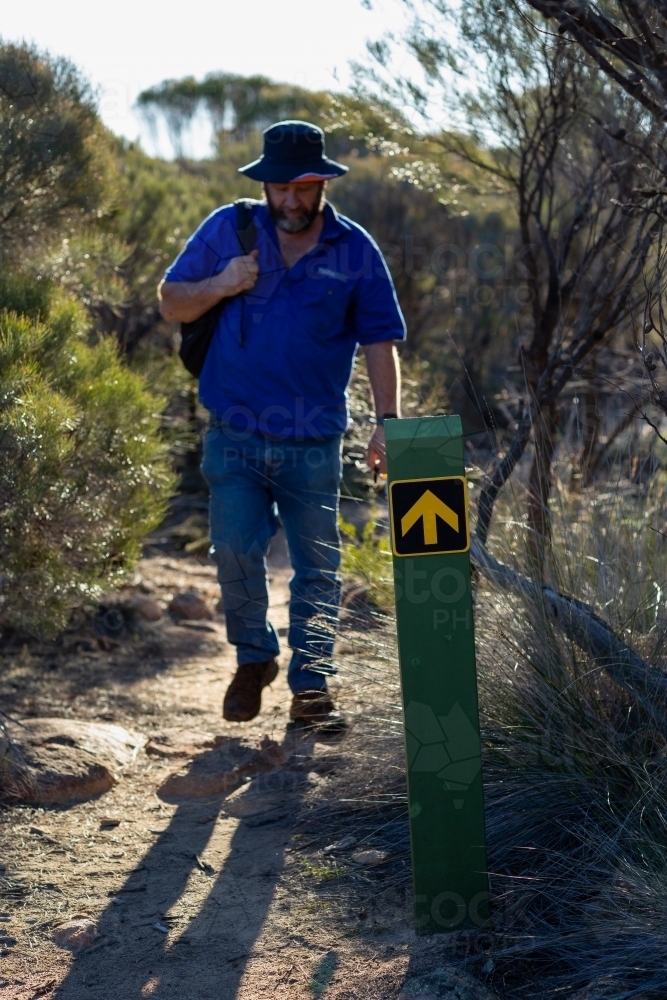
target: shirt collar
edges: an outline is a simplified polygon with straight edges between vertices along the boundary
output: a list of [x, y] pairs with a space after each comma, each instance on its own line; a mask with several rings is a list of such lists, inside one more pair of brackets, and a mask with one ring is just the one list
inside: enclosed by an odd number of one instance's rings
[[334, 207], [327, 201], [323, 208], [324, 222], [323, 229], [320, 238], [321, 242], [332, 241], [339, 238], [347, 233], [351, 232], [351, 226], [341, 218]]

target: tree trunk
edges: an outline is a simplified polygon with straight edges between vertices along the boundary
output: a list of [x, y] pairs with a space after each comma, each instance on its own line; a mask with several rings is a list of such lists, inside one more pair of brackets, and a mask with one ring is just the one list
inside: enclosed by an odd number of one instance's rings
[[556, 429], [555, 406], [550, 404], [541, 410], [533, 425], [534, 455], [529, 477], [528, 490], [528, 501], [529, 551], [535, 566], [536, 577], [543, 579], [545, 555], [550, 532], [550, 520], [548, 504], [552, 478], [552, 462], [555, 449], [555, 433]]

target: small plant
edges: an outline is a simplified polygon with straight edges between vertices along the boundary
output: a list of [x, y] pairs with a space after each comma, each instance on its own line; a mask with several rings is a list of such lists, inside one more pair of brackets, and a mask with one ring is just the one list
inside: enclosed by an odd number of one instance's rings
[[328, 880], [336, 877], [339, 873], [336, 865], [315, 865], [303, 858], [302, 863], [302, 870], [304, 875], [321, 880]]
[[394, 603], [393, 573], [391, 559], [391, 552], [388, 535], [377, 523], [377, 508], [371, 508], [369, 518], [360, 532], [350, 523], [339, 517], [339, 527], [343, 541], [341, 564], [341, 571], [344, 576], [367, 587], [368, 597], [377, 607], [385, 611], [392, 611]]

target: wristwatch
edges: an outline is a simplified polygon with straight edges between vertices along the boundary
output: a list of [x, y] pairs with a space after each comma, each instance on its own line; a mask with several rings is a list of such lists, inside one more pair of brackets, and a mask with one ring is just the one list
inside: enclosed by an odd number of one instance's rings
[[385, 413], [376, 417], [376, 422], [377, 426], [382, 426], [387, 419], [395, 419], [398, 417], [397, 413]]

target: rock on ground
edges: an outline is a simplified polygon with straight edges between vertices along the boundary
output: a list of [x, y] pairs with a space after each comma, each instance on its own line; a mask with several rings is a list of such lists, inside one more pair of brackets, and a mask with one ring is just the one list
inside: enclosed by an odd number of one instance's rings
[[134, 755], [144, 742], [142, 737], [119, 726], [105, 723], [80, 722], [69, 719], [38, 718], [7, 722], [4, 735], [0, 739], [0, 799], [18, 802], [39, 804], [62, 803], [84, 800], [109, 790], [118, 779], [118, 770], [130, 763]]
[[57, 945], [74, 951], [89, 947], [93, 944], [97, 936], [97, 929], [95, 924], [89, 917], [75, 917], [58, 926], [53, 930], [52, 939]]
[[368, 866], [372, 867], [381, 864], [386, 861], [389, 855], [387, 851], [382, 851], [374, 849], [369, 849], [356, 852], [351, 856], [351, 860], [356, 864]]
[[210, 619], [212, 614], [204, 597], [196, 591], [189, 591], [176, 594], [171, 601], [169, 605], [169, 611], [174, 618], [180, 618], [194, 621], [206, 619]]

